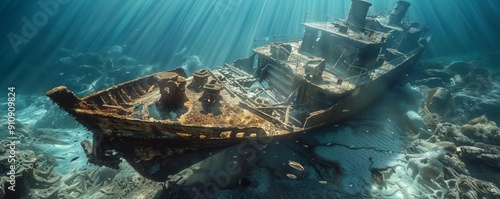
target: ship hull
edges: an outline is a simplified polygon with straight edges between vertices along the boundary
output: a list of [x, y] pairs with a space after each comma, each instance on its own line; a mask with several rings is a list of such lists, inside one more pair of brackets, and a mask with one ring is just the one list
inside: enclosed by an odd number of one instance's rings
[[344, 20], [304, 23], [306, 30], [302, 40], [272, 43], [255, 48], [252, 56], [235, 61], [233, 65], [228, 64], [215, 70], [200, 70], [188, 77], [183, 69], [157, 73], [126, 82], [80, 98], [64, 86], [56, 87], [46, 93], [51, 99], [93, 134], [92, 142], [85, 140], [81, 143], [90, 162], [102, 166], [117, 168], [122, 157], [142, 175], [156, 181], [165, 181], [169, 176], [222, 150], [249, 140], [284, 137], [298, 132], [309, 131], [338, 123], [367, 108], [392, 87], [416, 64], [429, 40], [421, 38], [428, 29], [417, 24], [402, 24], [399, 18], [392, 19], [367, 17], [366, 13], [370, 4], [354, 0], [350, 11], [358, 13]]
[[336, 104], [328, 110], [323, 113], [318, 115], [312, 122], [319, 122], [312, 124], [305, 124], [309, 126], [308, 130], [324, 127], [338, 123], [354, 115], [367, 108], [371, 104], [375, 102], [386, 92], [400, 81], [403, 76], [409, 72], [413, 68], [420, 58], [425, 47], [421, 47], [415, 55], [375, 80], [358, 87], [350, 92], [348, 95], [338, 100]]
[[[175, 139], [161, 136], [137, 137], [132, 136], [116, 138], [108, 134], [103, 134], [103, 140], [102, 144], [119, 151], [123, 156], [134, 168], [144, 176], [157, 181], [163, 181], [167, 179], [169, 175], [175, 174], [187, 166], [192, 165], [216, 153], [222, 149], [240, 144], [251, 139], [260, 139], [258, 138], [234, 139], [215, 139], [211, 140], [191, 139]], [[305, 130], [309, 131], [338, 123], [356, 114], [365, 109], [401, 80], [402, 75], [406, 74], [416, 63], [421, 55], [421, 52], [414, 56], [391, 71], [378, 79], [358, 88], [348, 95], [343, 102], [338, 104], [330, 110], [324, 113], [323, 117], [331, 119], [318, 118], [326, 122]], [[146, 159], [137, 151], [158, 151], [164, 153], [152, 159]], [[100, 130], [96, 130], [97, 134], [101, 133]], [[277, 136], [276, 139], [278, 139], [283, 136]]]

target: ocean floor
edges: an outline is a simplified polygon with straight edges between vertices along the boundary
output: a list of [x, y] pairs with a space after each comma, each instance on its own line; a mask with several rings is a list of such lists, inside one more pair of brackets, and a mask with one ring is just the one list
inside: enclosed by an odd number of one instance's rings
[[[0, 165], [2, 188], [0, 192], [0, 198], [407, 198], [500, 198], [500, 129], [497, 125], [500, 120], [500, 80], [499, 53], [489, 55], [470, 55], [422, 60], [400, 85], [396, 85], [385, 95], [366, 110], [348, 121], [312, 132], [303, 133], [285, 138], [248, 142], [224, 150], [174, 175], [166, 182], [155, 182], [142, 177], [123, 160], [118, 170], [88, 164], [80, 142], [92, 135], [43, 95], [16, 96], [16, 132], [15, 153], [18, 166], [15, 171], [15, 192], [9, 190], [9, 154], [11, 150], [6, 133], [1, 136], [2, 143]], [[99, 56], [94, 53], [67, 53], [55, 60], [55, 67], [67, 68], [62, 72], [52, 74], [59, 76], [82, 95], [120, 82], [124, 79], [162, 70], [161, 66], [141, 65], [138, 61], [124, 55], [118, 45]], [[7, 125], [6, 108], [2, 108], [0, 123]], [[1, 107], [7, 107], [7, 99], [0, 97]], [[101, 61], [102, 56], [109, 56], [111, 61]], [[68, 66], [75, 65], [75, 71], [67, 70]], [[81, 77], [81, 70], [90, 76]]]

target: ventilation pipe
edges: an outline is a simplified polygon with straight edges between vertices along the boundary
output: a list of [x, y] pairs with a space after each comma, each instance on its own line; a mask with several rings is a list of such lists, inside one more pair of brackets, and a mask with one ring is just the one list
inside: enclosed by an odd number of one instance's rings
[[390, 14], [388, 24], [391, 25], [400, 25], [402, 20], [406, 14], [408, 10], [408, 9], [411, 5], [411, 3], [405, 1], [399, 0], [396, 5]]
[[346, 21], [348, 26], [362, 28], [364, 27], [367, 14], [369, 8], [372, 4], [366, 1], [362, 0], [352, 0], [352, 2], [348, 16], [347, 21]]

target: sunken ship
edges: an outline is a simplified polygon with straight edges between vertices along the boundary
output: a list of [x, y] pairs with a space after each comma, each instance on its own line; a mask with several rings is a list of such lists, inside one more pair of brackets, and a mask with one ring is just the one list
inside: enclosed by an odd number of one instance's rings
[[92, 141], [84, 140], [81, 144], [90, 162], [99, 165], [117, 168], [122, 157], [141, 174], [153, 180], [163, 181], [170, 175], [209, 156], [211, 152], [249, 140], [263, 137], [282, 136], [335, 124], [362, 110], [379, 97], [417, 63], [429, 40], [425, 35], [428, 29], [416, 22], [408, 23], [405, 19], [410, 3], [400, 0], [388, 16], [367, 16], [371, 3], [361, 0], [353, 0], [347, 19], [304, 22], [305, 30], [302, 39], [268, 43], [254, 48], [252, 55], [212, 70], [200, 70], [189, 76], [181, 69], [158, 73], [132, 80], [80, 98], [64, 86], [54, 88], [47, 92], [47, 96], [94, 134]]

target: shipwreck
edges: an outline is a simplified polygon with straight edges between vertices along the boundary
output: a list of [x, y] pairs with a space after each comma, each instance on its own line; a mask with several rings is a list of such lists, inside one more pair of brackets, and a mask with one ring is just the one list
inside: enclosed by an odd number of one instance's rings
[[81, 143], [91, 163], [116, 168], [121, 157], [128, 161], [139, 173], [154, 180], [163, 181], [168, 176], [208, 156], [209, 152], [260, 137], [271, 136], [282, 136], [335, 124], [360, 111], [379, 97], [417, 63], [429, 40], [425, 35], [428, 28], [416, 22], [409, 23], [404, 20], [410, 3], [399, 0], [389, 16], [367, 16], [371, 3], [361, 0], [353, 0], [346, 20], [304, 21], [305, 30], [302, 39], [272, 42], [253, 48], [253, 55], [211, 70], [200, 70], [188, 77], [182, 69], [157, 73], [126, 82], [80, 98], [64, 86], [54, 88], [46, 93], [51, 99], [93, 134], [92, 142], [85, 140]]

